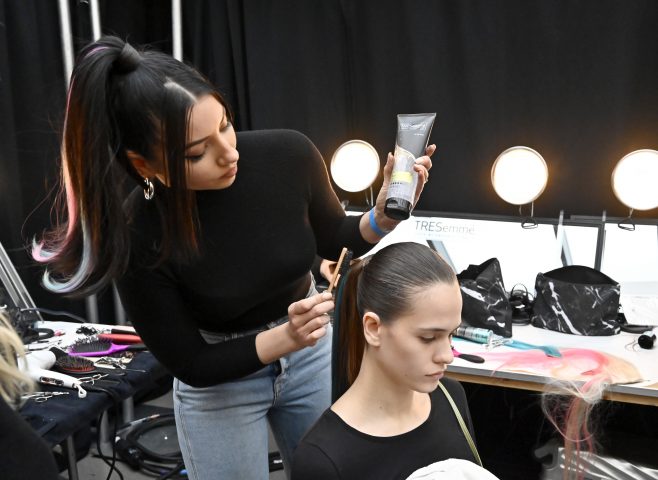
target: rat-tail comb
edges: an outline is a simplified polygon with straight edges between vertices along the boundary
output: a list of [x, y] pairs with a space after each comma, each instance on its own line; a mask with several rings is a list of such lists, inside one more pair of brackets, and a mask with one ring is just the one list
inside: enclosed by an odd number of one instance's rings
[[353, 256], [353, 252], [345, 247], [342, 250], [335, 269], [327, 291], [328, 293], [332, 293], [333, 289], [337, 286], [341, 278], [346, 274]]

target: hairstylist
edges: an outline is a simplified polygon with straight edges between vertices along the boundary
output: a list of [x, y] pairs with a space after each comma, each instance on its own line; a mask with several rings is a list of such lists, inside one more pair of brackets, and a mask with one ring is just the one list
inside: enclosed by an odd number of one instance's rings
[[[71, 79], [62, 144], [62, 176], [66, 197], [66, 221], [33, 248], [33, 257], [49, 264], [43, 282], [51, 291], [83, 294], [97, 291], [115, 279], [128, 316], [150, 350], [174, 376], [174, 401], [177, 431], [190, 479], [268, 478], [267, 421], [271, 426], [287, 467], [300, 437], [330, 404], [330, 339], [327, 313], [334, 307], [329, 294], [316, 294], [310, 273], [315, 254], [335, 259], [344, 245], [361, 255], [397, 224], [382, 213], [392, 166], [390, 153], [384, 172], [384, 183], [373, 210], [360, 217], [346, 217], [330, 185], [323, 159], [312, 143], [300, 133], [284, 130], [234, 132], [228, 107], [220, 95], [197, 71], [165, 54], [149, 50], [138, 51], [118, 38], [106, 37], [82, 49]], [[420, 176], [417, 200], [431, 165], [432, 145], [414, 167]], [[127, 199], [121, 196], [120, 181], [127, 174], [140, 185]]]

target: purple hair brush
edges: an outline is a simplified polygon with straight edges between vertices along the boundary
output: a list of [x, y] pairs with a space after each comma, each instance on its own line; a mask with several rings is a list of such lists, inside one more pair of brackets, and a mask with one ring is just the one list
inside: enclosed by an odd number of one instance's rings
[[86, 357], [105, 356], [110, 355], [114, 353], [124, 351], [130, 348], [132, 345], [116, 345], [109, 340], [103, 339], [91, 338], [78, 341], [70, 347], [68, 353], [72, 356], [81, 356]]

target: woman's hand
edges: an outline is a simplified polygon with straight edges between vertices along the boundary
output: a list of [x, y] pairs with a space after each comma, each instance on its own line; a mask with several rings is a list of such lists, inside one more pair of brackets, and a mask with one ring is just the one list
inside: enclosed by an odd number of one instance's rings
[[288, 308], [289, 321], [272, 329], [261, 332], [256, 336], [256, 349], [258, 356], [262, 363], [267, 364], [272, 362], [291, 352], [297, 351], [305, 347], [312, 346], [327, 333], [327, 325], [330, 320], [328, 313], [335, 307], [331, 293], [323, 292], [293, 303]]
[[[380, 228], [386, 230], [391, 230], [400, 222], [386, 217], [384, 213], [385, 203], [389, 186], [394, 165], [394, 158], [393, 154], [389, 152], [387, 157], [387, 161], [383, 171], [384, 177], [383, 183], [376, 200], [375, 205], [375, 221]], [[425, 185], [429, 179], [429, 171], [432, 167], [432, 162], [431, 157], [436, 150], [436, 145], [432, 144], [427, 147], [424, 156], [420, 157], [415, 160], [414, 171], [418, 172], [418, 180], [413, 203], [414, 208], [418, 201]]]
[[328, 314], [334, 307], [333, 296], [329, 292], [324, 292], [301, 300], [294, 303], [289, 306], [288, 311], [289, 321], [283, 325], [287, 326], [287, 332], [293, 342], [301, 348], [315, 345], [316, 342], [325, 335], [327, 331], [326, 326], [330, 319]]
[[[431, 157], [436, 150], [436, 145], [432, 144], [427, 147], [425, 155], [416, 159], [414, 169], [418, 174], [418, 181], [413, 204], [415, 206], [425, 185], [429, 179], [429, 171], [432, 167], [432, 162]], [[376, 200], [376, 208], [383, 212], [386, 198], [394, 165], [394, 156], [390, 151], [387, 157], [387, 161], [383, 171], [384, 175], [383, 183]]]

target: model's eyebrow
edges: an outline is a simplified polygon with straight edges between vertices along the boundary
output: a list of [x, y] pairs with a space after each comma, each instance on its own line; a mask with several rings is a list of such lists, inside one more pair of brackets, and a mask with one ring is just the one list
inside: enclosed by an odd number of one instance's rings
[[447, 332], [451, 333], [455, 330], [453, 329], [449, 329], [433, 327], [427, 327], [425, 328], [420, 328], [417, 330], [424, 332], [438, 332], [436, 333]]
[[[209, 134], [208, 136], [195, 140], [187, 144], [186, 144], [185, 148], [186, 150], [206, 141], [210, 136]], [[224, 120], [226, 117], [226, 109], [223, 109], [223, 114], [222, 118], [219, 125], [223, 124]]]

